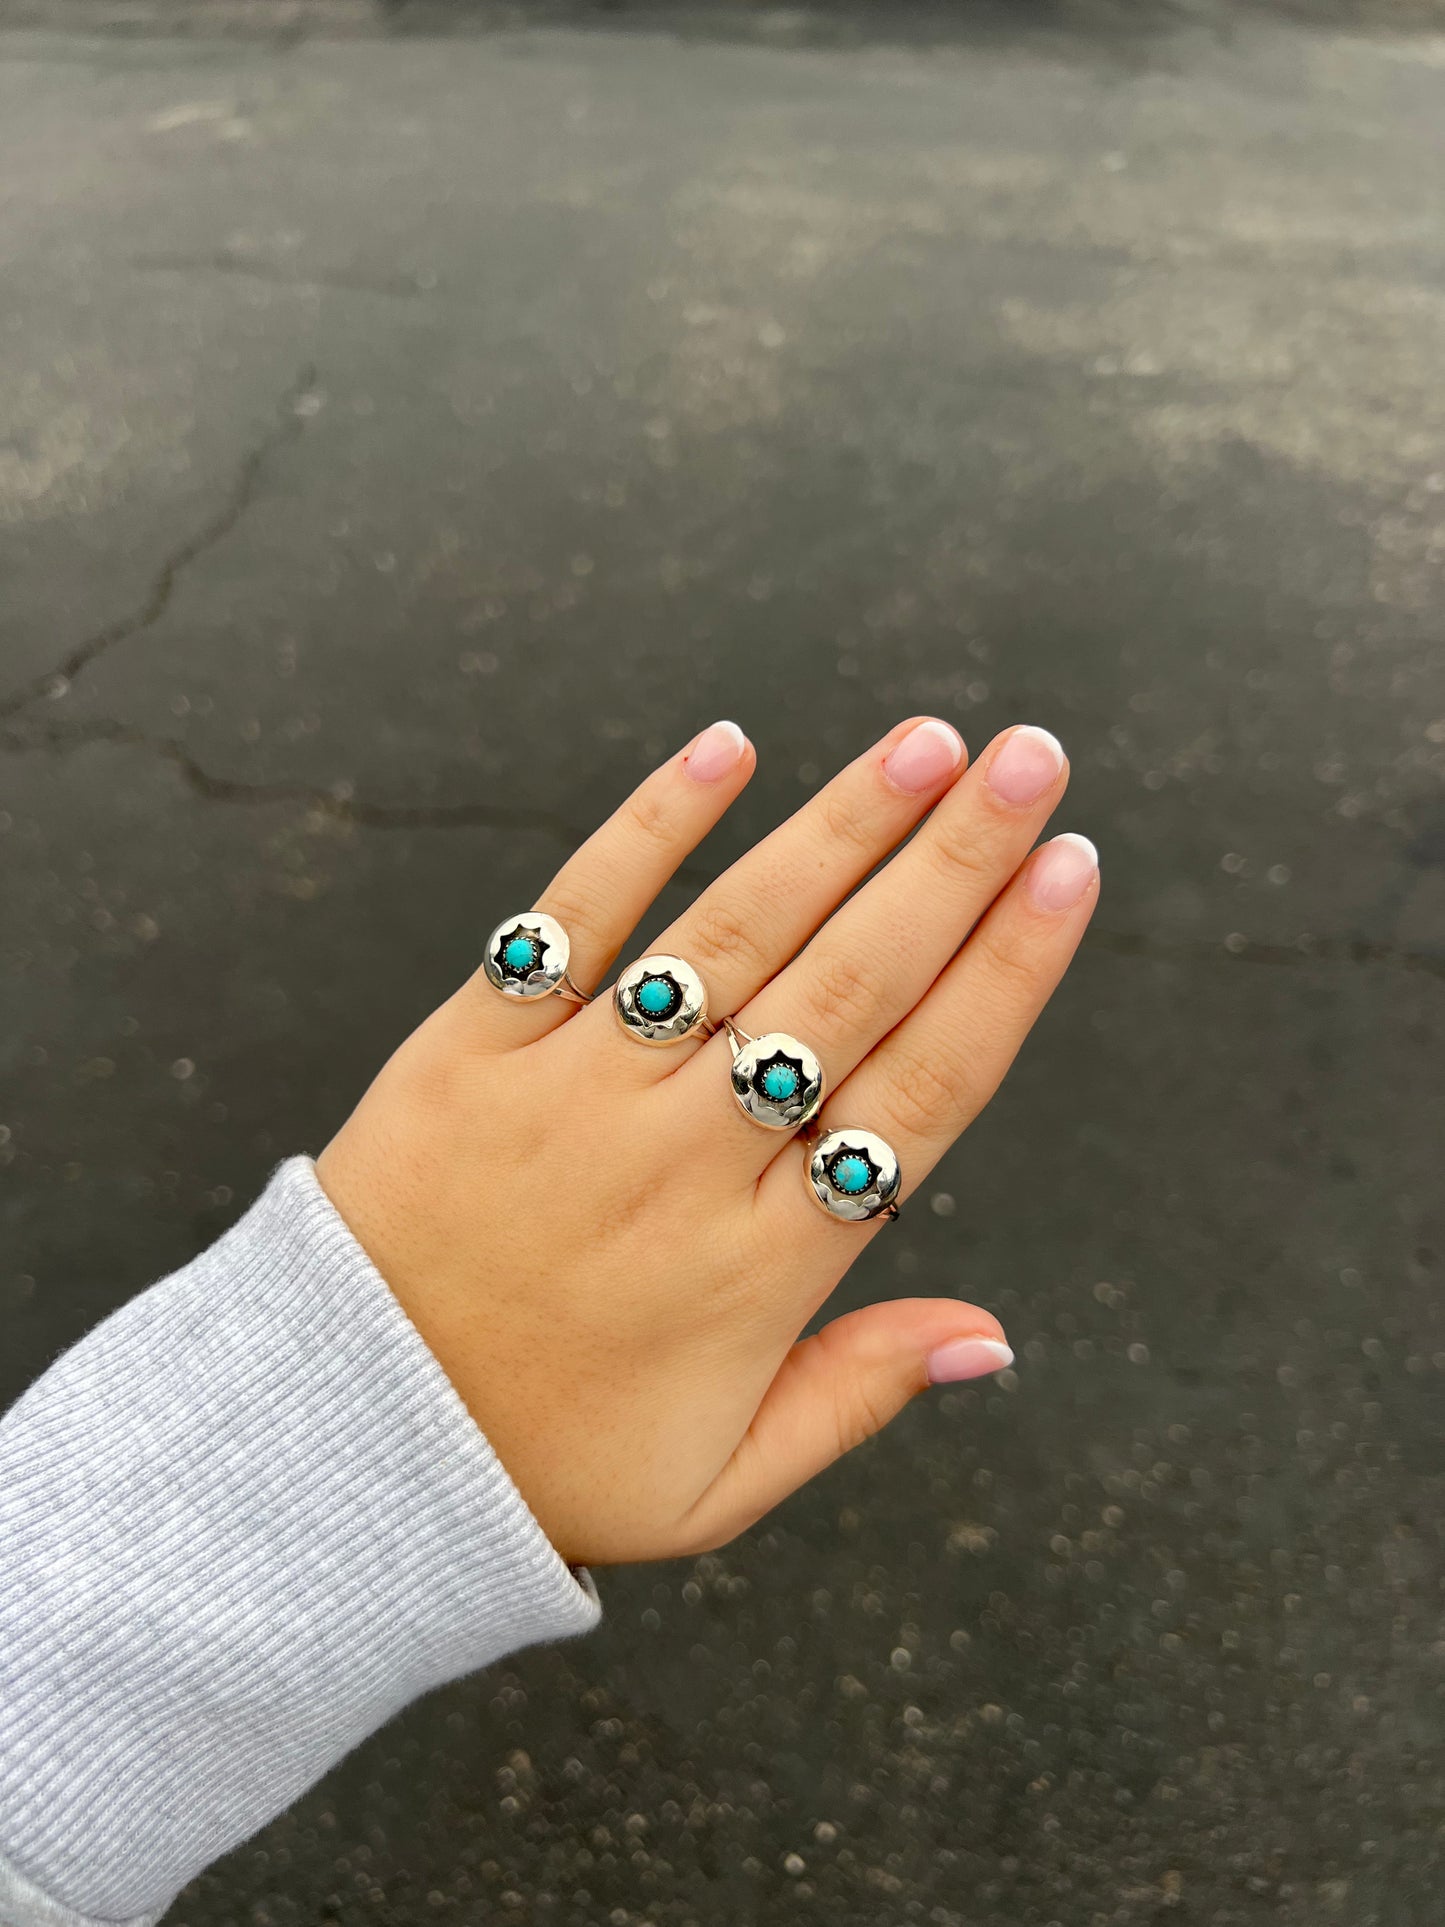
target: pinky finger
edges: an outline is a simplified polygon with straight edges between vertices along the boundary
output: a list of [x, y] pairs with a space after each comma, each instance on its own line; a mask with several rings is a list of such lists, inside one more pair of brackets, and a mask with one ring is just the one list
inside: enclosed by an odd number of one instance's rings
[[[823, 1110], [822, 1129], [857, 1128], [879, 1132], [895, 1150], [903, 1170], [905, 1198], [984, 1107], [1001, 1082], [1076, 951], [1099, 897], [1099, 873], [1096, 849], [1085, 837], [1063, 834], [1035, 850], [925, 997], [838, 1089]], [[773, 1191], [771, 1202], [796, 1214], [801, 1185], [780, 1159], [767, 1173], [761, 1191]], [[836, 1226], [813, 1210], [823, 1235], [836, 1235]]]

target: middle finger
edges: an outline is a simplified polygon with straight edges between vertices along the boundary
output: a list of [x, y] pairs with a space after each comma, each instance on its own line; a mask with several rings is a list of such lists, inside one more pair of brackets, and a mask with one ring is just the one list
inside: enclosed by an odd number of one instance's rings
[[[741, 1010], [737, 1022], [750, 1034], [785, 1031], [811, 1047], [823, 1064], [830, 1086], [842, 1079], [922, 998], [1031, 849], [1066, 787], [1067, 765], [1061, 746], [1049, 732], [1023, 725], [1004, 732], [944, 798], [915, 838], [829, 920], [805, 950]], [[786, 1143], [784, 1133], [757, 1129], [732, 1106], [739, 1127], [735, 1135], [742, 1154], [760, 1170]], [[726, 1037], [715, 1039], [677, 1074], [682, 1085], [701, 1077], [715, 1082], [731, 1048]], [[699, 1101], [697, 1092], [684, 1092], [687, 1102]]]
[[[736, 1011], [793, 958], [844, 897], [906, 837], [960, 773], [966, 757], [961, 737], [946, 723], [926, 716], [901, 724], [832, 779], [827, 786], [714, 882], [650, 947], [651, 952], [682, 957], [703, 975], [713, 1018]], [[670, 1052], [643, 1055], [672, 1060], [652, 1066], [656, 1075], [681, 1067]]]

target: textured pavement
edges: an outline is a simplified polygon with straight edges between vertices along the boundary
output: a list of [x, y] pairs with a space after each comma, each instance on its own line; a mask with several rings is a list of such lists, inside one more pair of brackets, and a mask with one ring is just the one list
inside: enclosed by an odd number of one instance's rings
[[1336, 28], [1222, 11], [989, 10], [872, 27], [784, 13], [443, 34], [451, 15], [404, 11], [399, 35], [342, 3], [318, 10], [105, 8], [0, 37], [0, 1394], [12, 1397], [63, 1343], [229, 1223], [282, 1154], [321, 1146], [386, 1050], [475, 963], [480, 940], [651, 763], [716, 714], [736, 714], [760, 747], [756, 783], [677, 891], [691, 890], [901, 713], [935, 708], [979, 746], [1012, 719], [1054, 728], [1076, 772], [1061, 823], [1099, 842], [1106, 888], [1095, 931], [1004, 1093], [839, 1295], [961, 1290], [999, 1311], [1020, 1359], [1000, 1382], [931, 1398], [721, 1556], [603, 1576], [608, 1621], [591, 1643], [525, 1658], [419, 1705], [177, 1903], [175, 1923], [499, 1921], [540, 1926], [1099, 1927], [1170, 1920], [1222, 1927], [1434, 1927], [1442, 1878], [1442, 1034], [1445, 1030], [1445, 40], [1362, 17]]

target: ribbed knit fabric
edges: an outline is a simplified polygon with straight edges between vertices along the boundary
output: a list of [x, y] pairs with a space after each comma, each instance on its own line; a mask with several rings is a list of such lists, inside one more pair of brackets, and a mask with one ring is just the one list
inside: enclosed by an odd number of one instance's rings
[[600, 1615], [595, 1592], [559, 1559], [425, 1344], [322, 1192], [309, 1159], [285, 1163], [250, 1213], [207, 1253], [130, 1302], [56, 1362], [0, 1423], [0, 1919], [10, 1927], [77, 1927], [77, 1922], [152, 1922], [196, 1871], [259, 1828], [375, 1728], [418, 1694], [532, 1642], [586, 1631]]

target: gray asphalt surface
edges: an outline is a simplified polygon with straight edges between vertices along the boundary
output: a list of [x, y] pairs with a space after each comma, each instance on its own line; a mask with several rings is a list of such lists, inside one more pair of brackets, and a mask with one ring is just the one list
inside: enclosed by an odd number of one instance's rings
[[866, 22], [774, 14], [442, 33], [453, 16], [405, 11], [398, 35], [342, 4], [316, 10], [104, 7], [0, 34], [0, 1305], [10, 1397], [68, 1340], [230, 1223], [281, 1154], [320, 1147], [390, 1046], [475, 963], [481, 938], [654, 761], [715, 715], [736, 714], [760, 746], [759, 778], [674, 896], [721, 866], [902, 712], [950, 715], [976, 748], [1012, 719], [1053, 727], [1073, 755], [1067, 826], [1099, 842], [1106, 886], [1097, 929], [1002, 1096], [839, 1296], [960, 1289], [1000, 1312], [1020, 1359], [999, 1383], [931, 1398], [724, 1555], [605, 1577], [606, 1627], [587, 1645], [532, 1655], [417, 1706], [178, 1902], [175, 1923], [502, 1921], [549, 1927], [900, 1927], [1433, 1925], [1441, 1883], [1441, 1071], [1445, 979], [1445, 387], [1445, 40], [1381, 14], [1331, 26], [1231, 13], [1050, 10]]

